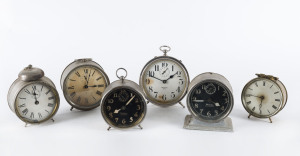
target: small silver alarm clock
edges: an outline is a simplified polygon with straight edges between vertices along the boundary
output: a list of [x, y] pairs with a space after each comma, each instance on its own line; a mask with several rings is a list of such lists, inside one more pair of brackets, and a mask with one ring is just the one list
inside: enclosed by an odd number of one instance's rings
[[[147, 104], [146, 99], [142, 90], [139, 85], [132, 81], [125, 79], [127, 75], [127, 71], [123, 68], [119, 68], [116, 73], [119, 80], [113, 82], [107, 87], [103, 93], [103, 97], [101, 101], [101, 105], [100, 106], [102, 115], [104, 119], [110, 127], [109, 126], [108, 131], [112, 127], [119, 129], [125, 129], [134, 127], [138, 126], [142, 129], [140, 123], [142, 122], [146, 115], [147, 108]], [[126, 72], [125, 76], [118, 76], [118, 71], [123, 70]]]
[[100, 101], [102, 97], [103, 92], [110, 82], [107, 75], [99, 64], [88, 58], [83, 59], [78, 59], [73, 62], [66, 67], [62, 74], [61, 79], [61, 87], [63, 91], [64, 96], [67, 101], [71, 106], [71, 110], [74, 108], [81, 110], [90, 110], [95, 108], [100, 105]]
[[53, 82], [48, 78], [44, 75], [44, 71], [41, 69], [32, 67], [32, 65], [30, 65], [19, 73], [18, 78], [14, 81], [9, 90], [7, 98], [10, 109], [23, 121], [27, 124], [36, 124], [44, 122], [50, 119], [54, 121], [53, 117], [56, 113], [59, 107], [60, 100], [59, 95]]

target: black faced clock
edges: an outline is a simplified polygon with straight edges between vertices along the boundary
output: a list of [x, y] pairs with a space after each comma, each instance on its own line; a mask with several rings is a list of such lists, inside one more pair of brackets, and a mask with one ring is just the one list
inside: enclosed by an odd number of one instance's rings
[[193, 116], [197, 119], [208, 122], [217, 122], [227, 117], [231, 111], [233, 107], [233, 97], [230, 84], [224, 77], [218, 74], [214, 73], [205, 73], [198, 76], [193, 80], [189, 89], [187, 100], [187, 105], [189, 110]]
[[[121, 79], [112, 83], [107, 87], [103, 93], [103, 98], [101, 101], [101, 112], [104, 119], [110, 126], [108, 130], [112, 127], [121, 129], [135, 127], [133, 126], [138, 126], [142, 129], [140, 125], [144, 118], [146, 114], [146, 103], [144, 95], [140, 87], [134, 82], [129, 80], [125, 80], [125, 77], [121, 76], [121, 77], [117, 76]], [[122, 68], [121, 69], [126, 70]]]

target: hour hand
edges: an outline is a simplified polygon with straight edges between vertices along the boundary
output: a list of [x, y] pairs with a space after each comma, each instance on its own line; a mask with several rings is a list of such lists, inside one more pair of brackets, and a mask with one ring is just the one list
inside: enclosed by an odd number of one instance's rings
[[204, 102], [206, 100], [193, 100], [193, 102]]
[[113, 112], [116, 114], [118, 114], [121, 109], [117, 109]]

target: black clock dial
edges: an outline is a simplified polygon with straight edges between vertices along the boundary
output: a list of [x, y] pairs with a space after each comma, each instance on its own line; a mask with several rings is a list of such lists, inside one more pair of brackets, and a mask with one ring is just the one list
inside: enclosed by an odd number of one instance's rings
[[207, 120], [217, 120], [223, 118], [226, 113], [231, 110], [232, 102], [232, 96], [230, 92], [227, 87], [223, 84], [216, 81], [210, 81], [212, 80], [208, 81], [205, 81], [201, 83], [199, 83], [196, 87], [195, 86], [191, 92], [190, 97], [190, 106], [193, 112], [200, 118]]
[[131, 127], [139, 124], [142, 120], [144, 116], [145, 112], [145, 102], [141, 96], [136, 92], [130, 89], [126, 88], [122, 88], [120, 89], [116, 89], [109, 93], [104, 100], [104, 102], [102, 108], [106, 121], [115, 126], [121, 128]]

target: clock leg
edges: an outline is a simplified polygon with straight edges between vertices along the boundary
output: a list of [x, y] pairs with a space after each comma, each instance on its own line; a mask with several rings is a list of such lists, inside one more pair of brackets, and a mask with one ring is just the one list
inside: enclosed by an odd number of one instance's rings
[[137, 126], [142, 130], [144, 128], [140, 125]]
[[56, 122], [55, 121], [52, 117], [51, 121], [52, 119], [52, 122]]
[[72, 111], [74, 107], [71, 107], [70, 111]]
[[179, 103], [184, 109], [185, 107], [181, 102], [180, 100]]
[[108, 129], [108, 132], [111, 128], [112, 127], [108, 127], [107, 131]]
[[272, 122], [271, 118], [270, 117], [269, 120], [271, 124]]
[[248, 117], [250, 120], [251, 115], [250, 113]]
[[28, 123], [25, 123], [25, 127], [27, 127]]
[[149, 101], [147, 101], [146, 104], [149, 104]]

